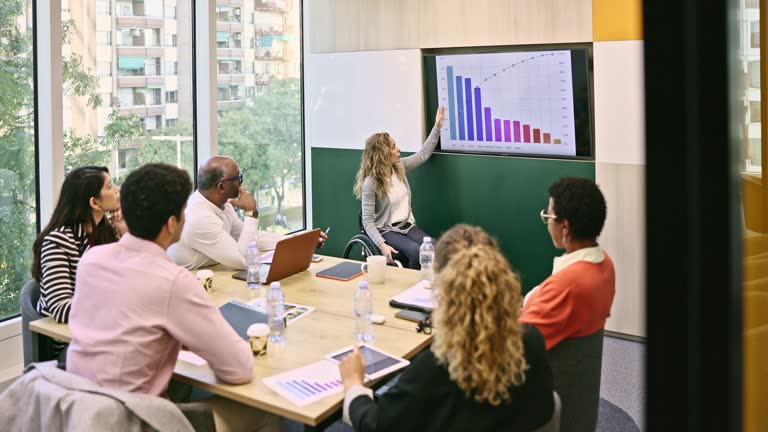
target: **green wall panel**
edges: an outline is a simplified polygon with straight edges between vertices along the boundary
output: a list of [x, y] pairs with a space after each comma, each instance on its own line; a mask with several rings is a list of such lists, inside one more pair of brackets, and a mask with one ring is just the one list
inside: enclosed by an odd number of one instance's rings
[[[562, 253], [554, 248], [545, 227], [539, 219], [539, 210], [546, 207], [548, 199], [547, 187], [560, 176], [579, 176], [595, 179], [594, 162], [444, 154], [435, 154], [430, 160], [409, 175], [412, 192], [412, 205], [417, 224], [436, 238], [456, 223], [468, 223], [481, 226], [498, 240], [505, 255], [513, 267], [522, 277], [524, 292], [533, 288], [551, 273], [552, 258]], [[313, 219], [315, 227], [333, 226], [324, 254], [340, 256], [348, 240], [359, 231], [357, 218], [361, 203], [353, 197], [352, 188], [362, 152], [358, 150], [312, 148], [312, 163]]]

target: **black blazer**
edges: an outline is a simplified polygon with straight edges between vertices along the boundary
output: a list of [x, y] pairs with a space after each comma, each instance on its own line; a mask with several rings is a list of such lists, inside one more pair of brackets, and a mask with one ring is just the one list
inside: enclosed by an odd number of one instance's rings
[[356, 432], [378, 431], [471, 431], [475, 432], [490, 431], [532, 431], [546, 424], [552, 418], [554, 407], [552, 374], [548, 361], [543, 338], [535, 327], [527, 325], [523, 337], [525, 357], [529, 367], [524, 384], [510, 389], [510, 398], [507, 402], [495, 407], [487, 403], [479, 403], [473, 399], [467, 399], [461, 389], [450, 378], [446, 367], [438, 365], [432, 352], [428, 349], [417, 355], [395, 385], [376, 402], [364, 395], [356, 398], [350, 403], [349, 415]]

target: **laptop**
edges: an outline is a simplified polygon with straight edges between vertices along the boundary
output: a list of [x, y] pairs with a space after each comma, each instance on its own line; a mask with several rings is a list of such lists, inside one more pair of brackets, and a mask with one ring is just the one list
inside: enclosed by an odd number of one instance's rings
[[[320, 236], [320, 229], [318, 228], [278, 241], [273, 255], [269, 264], [262, 264], [260, 270], [260, 278], [263, 283], [267, 284], [274, 281], [278, 281], [308, 269], [313, 255], [318, 243]], [[233, 278], [246, 281], [246, 271], [234, 273]]]

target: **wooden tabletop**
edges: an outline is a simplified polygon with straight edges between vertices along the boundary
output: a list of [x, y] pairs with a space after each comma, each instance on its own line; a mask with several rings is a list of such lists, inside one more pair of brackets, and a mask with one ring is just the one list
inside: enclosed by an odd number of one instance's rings
[[[321, 262], [312, 264], [309, 270], [285, 279], [281, 283], [287, 302], [316, 307], [315, 311], [290, 323], [286, 331], [286, 343], [282, 349], [270, 349], [267, 356], [255, 358], [254, 380], [248, 384], [235, 386], [219, 382], [207, 365], [198, 367], [183, 361], [176, 362], [175, 378], [222, 396], [310, 425], [317, 425], [337, 411], [343, 402], [343, 394], [333, 395], [303, 407], [298, 407], [266, 386], [261, 379], [321, 360], [324, 355], [354, 344], [353, 330], [354, 326], [353, 303], [354, 290], [362, 277], [343, 282], [317, 277], [313, 274], [344, 260], [326, 256]], [[419, 281], [418, 271], [387, 267], [385, 284], [369, 285], [374, 301], [374, 313], [384, 315], [386, 324], [374, 326], [374, 338], [372, 345], [394, 355], [409, 358], [430, 344], [431, 337], [415, 331], [416, 323], [395, 318], [397, 310], [388, 306], [390, 298]], [[231, 300], [248, 301], [252, 295], [243, 282], [232, 278], [233, 271], [217, 266], [211, 268], [215, 273], [210, 300], [218, 307]], [[30, 330], [68, 342], [72, 338], [67, 325], [55, 323], [51, 318], [30, 322]]]

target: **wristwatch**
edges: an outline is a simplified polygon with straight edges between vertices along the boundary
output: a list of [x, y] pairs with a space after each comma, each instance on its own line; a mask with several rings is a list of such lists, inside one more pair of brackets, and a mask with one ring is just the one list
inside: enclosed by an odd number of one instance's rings
[[257, 218], [258, 218], [258, 211], [250, 210], [248, 211], [244, 211], [244, 216], [248, 217]]

